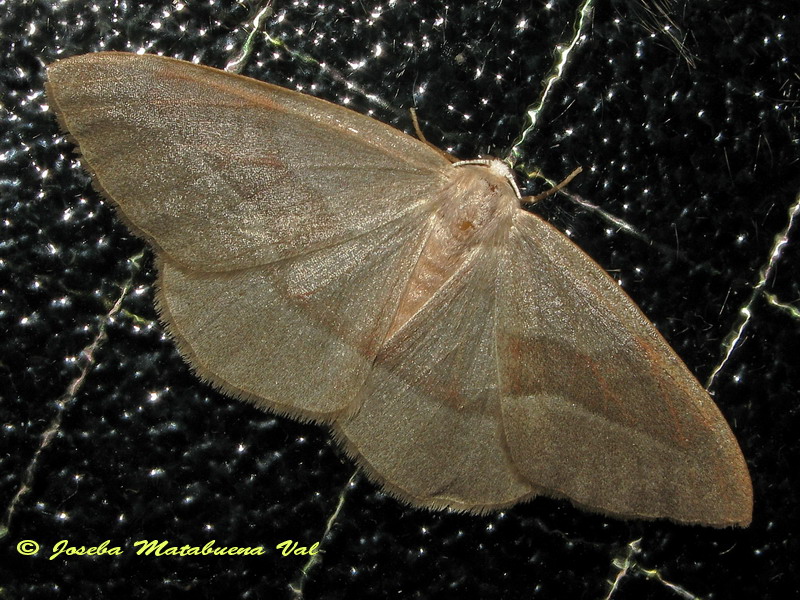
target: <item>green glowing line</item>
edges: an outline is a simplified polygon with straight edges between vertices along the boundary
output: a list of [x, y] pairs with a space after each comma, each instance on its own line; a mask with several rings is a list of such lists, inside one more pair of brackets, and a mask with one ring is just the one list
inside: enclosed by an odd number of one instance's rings
[[240, 54], [225, 66], [225, 70], [231, 72], [240, 73], [253, 51], [255, 37], [260, 29], [264, 19], [273, 14], [272, 7], [272, 1], [268, 0], [262, 8], [257, 13], [252, 22], [252, 28], [244, 42]]
[[[713, 384], [717, 376], [724, 367], [741, 341], [744, 337], [744, 332], [752, 316], [752, 307], [756, 298], [766, 286], [771, 275], [782, 253], [783, 248], [789, 243], [789, 233], [793, 229], [795, 220], [800, 214], [800, 195], [799, 193], [789, 210], [788, 221], [785, 229], [774, 237], [775, 242], [766, 265], [761, 269], [758, 280], [745, 304], [740, 308], [738, 322], [732, 331], [723, 341], [724, 356], [712, 372], [705, 385], [707, 389]], [[777, 303], [771, 303], [777, 306], [782, 306]]]
[[[355, 471], [343, 488], [339, 496], [337, 505], [327, 521], [326, 526], [321, 538], [321, 545], [326, 542], [345, 502], [347, 494], [353, 486], [359, 471]], [[311, 556], [307, 562], [302, 568], [298, 580], [288, 586], [294, 598], [300, 599], [303, 598], [303, 588], [310, 572], [315, 565], [321, 560], [324, 550], [320, 550], [318, 554]]]
[[794, 318], [796, 319], [800, 319], [800, 309], [790, 304], [785, 303], [780, 301], [775, 295], [765, 292], [764, 294], [769, 304], [778, 308], [784, 311]]
[[524, 129], [507, 154], [505, 161], [512, 167], [519, 161], [522, 155], [522, 147], [530, 133], [534, 130], [548, 97], [554, 86], [562, 77], [573, 49], [577, 46], [584, 34], [584, 30], [592, 11], [593, 0], [584, 0], [578, 12], [578, 18], [571, 41], [567, 45], [562, 44], [556, 45], [556, 61], [545, 81], [545, 88], [536, 106], [527, 110]]

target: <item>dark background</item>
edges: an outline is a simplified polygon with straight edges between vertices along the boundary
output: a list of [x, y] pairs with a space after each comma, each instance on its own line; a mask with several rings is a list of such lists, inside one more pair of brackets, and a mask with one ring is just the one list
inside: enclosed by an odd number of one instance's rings
[[[344, 502], [323, 543], [325, 553], [301, 584], [306, 598], [605, 598], [619, 576], [612, 598], [781, 598], [798, 593], [798, 329], [800, 222], [779, 245], [800, 190], [798, 155], [800, 24], [796, 1], [676, 3], [673, 33], [686, 42], [683, 54], [641, 3], [598, 0], [583, 39], [545, 105], [538, 128], [522, 147], [522, 166], [558, 179], [580, 164], [585, 170], [569, 189], [633, 227], [634, 234], [560, 194], [535, 207], [614, 275], [703, 382], [721, 363], [737, 330], [740, 340], [710, 388], [741, 444], [756, 487], [753, 526], [731, 530], [612, 519], [580, 511], [567, 502], [542, 499], [487, 517], [413, 510], [384, 495], [361, 475], [348, 485], [356, 467], [337, 450], [324, 428], [274, 417], [216, 393], [193, 377], [155, 319], [153, 255], [115, 219], [112, 209], [92, 189], [47, 109], [43, 89], [44, 65], [58, 58], [103, 49], [156, 52], [221, 68], [240, 51], [255, 11], [249, 3], [225, 2], [16, 2], [0, 4], [0, 513], [8, 530], [0, 540], [0, 598], [200, 597], [289, 598], [307, 559], [280, 556], [274, 546], [287, 538], [309, 544], [321, 539], [343, 493]], [[408, 107], [416, 107], [428, 139], [462, 158], [504, 153], [523, 128], [525, 110], [538, 101], [558, 44], [570, 40], [579, 2], [340, 2], [276, 2], [243, 73], [333, 100], [409, 131]], [[139, 539], [167, 539], [177, 545], [264, 546], [270, 553], [257, 557], [137, 557], [130, 544]], [[62, 538], [86, 547], [108, 540], [126, 552], [119, 556], [49, 558], [51, 547]], [[36, 540], [43, 548], [33, 557], [16, 552], [21, 540]], [[523, 175], [520, 185], [530, 194], [543, 188]]]

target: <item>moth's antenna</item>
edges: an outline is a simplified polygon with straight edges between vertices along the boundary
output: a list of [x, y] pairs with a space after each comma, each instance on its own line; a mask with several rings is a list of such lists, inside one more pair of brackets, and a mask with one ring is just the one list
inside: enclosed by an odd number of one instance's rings
[[533, 204], [559, 191], [571, 182], [578, 174], [582, 172], [582, 167], [579, 166], [574, 170], [562, 181], [553, 187], [535, 196], [527, 196], [522, 199], [525, 204]]
[[431, 143], [426, 139], [421, 129], [415, 109], [412, 106], [409, 110], [416, 135], [420, 140], [448, 160], [449, 162], [453, 163], [458, 161], [458, 159], [450, 154]]

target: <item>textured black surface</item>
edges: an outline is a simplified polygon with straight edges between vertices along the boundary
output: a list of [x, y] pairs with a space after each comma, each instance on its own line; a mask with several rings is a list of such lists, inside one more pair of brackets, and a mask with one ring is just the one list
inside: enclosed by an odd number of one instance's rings
[[[640, 540], [613, 598], [681, 598], [663, 579], [695, 596], [777, 598], [798, 594], [798, 502], [798, 317], [768, 300], [798, 303], [798, 223], [774, 260], [771, 255], [800, 188], [798, 161], [798, 19], [796, 2], [689, 2], [677, 12], [696, 66], [692, 68], [664, 35], [649, 33], [633, 3], [597, 1], [593, 18], [523, 151], [524, 164], [557, 179], [581, 164], [586, 170], [569, 189], [631, 225], [641, 236], [619, 229], [560, 195], [536, 207], [616, 276], [702, 381], [720, 364], [746, 305], [750, 312], [742, 337], [711, 389], [739, 439], [753, 476], [756, 502], [753, 526], [742, 531], [609, 519], [579, 511], [567, 503], [541, 499], [494, 516], [476, 517], [408, 509], [357, 477], [324, 544], [325, 553], [302, 584], [307, 598], [603, 598], [624, 565], [631, 541]], [[90, 186], [46, 107], [43, 92], [44, 65], [57, 58], [102, 49], [157, 52], [222, 68], [240, 49], [252, 11], [240, 2], [16, 2], [0, 3], [0, 512], [10, 529], [0, 540], [0, 597], [291, 597], [289, 584], [300, 580], [305, 557], [281, 557], [273, 547], [288, 537], [309, 545], [320, 538], [355, 467], [334, 448], [325, 429], [280, 419], [219, 395], [194, 379], [155, 320], [152, 255], [119, 222]], [[428, 138], [463, 158], [504, 151], [521, 131], [525, 109], [538, 100], [557, 44], [570, 39], [578, 2], [399, 2], [277, 3], [257, 40], [245, 74], [324, 97], [408, 130], [407, 108], [415, 105]], [[166, 539], [176, 545], [264, 546], [270, 553], [256, 557], [139, 557], [131, 544], [140, 539]], [[64, 538], [77, 547], [108, 541], [125, 552], [120, 557], [50, 556], [53, 545]], [[25, 539], [42, 545], [36, 556], [22, 556], [16, 548]], [[770, 278], [750, 298], [771, 259]], [[529, 193], [541, 189], [522, 180]]]

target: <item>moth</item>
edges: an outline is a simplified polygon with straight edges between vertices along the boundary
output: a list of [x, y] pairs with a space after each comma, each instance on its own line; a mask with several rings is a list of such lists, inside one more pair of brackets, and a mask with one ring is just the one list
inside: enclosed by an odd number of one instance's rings
[[373, 119], [314, 97], [222, 71], [160, 56], [102, 52], [57, 61], [48, 67], [47, 97], [64, 130], [73, 137], [99, 191], [114, 204], [123, 223], [153, 246], [158, 270], [157, 305], [164, 326], [195, 373], [224, 392], [278, 414], [328, 425], [344, 449], [385, 491], [414, 506], [485, 513], [542, 495], [564, 498], [585, 509], [624, 518], [664, 519], [715, 526], [748, 525], [752, 514], [752, 486], [745, 461], [730, 428], [711, 398], [636, 305], [596, 263], [547, 222], [524, 210], [510, 169], [499, 159], [454, 164], [443, 152]]

